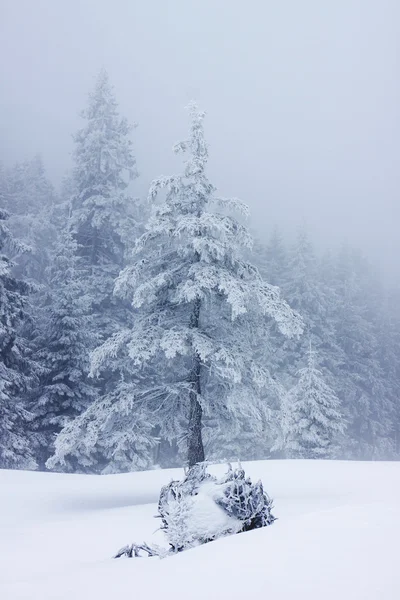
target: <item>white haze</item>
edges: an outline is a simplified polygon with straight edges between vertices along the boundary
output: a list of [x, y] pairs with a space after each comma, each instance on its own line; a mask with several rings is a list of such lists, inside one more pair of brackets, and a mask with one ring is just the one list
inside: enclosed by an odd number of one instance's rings
[[71, 164], [72, 134], [80, 125], [78, 113], [85, 106], [87, 94], [99, 69], [103, 66], [109, 71], [123, 114], [140, 125], [134, 133], [135, 150], [141, 175], [135, 186], [137, 195], [145, 195], [149, 181], [155, 176], [178, 168], [170, 146], [185, 135], [187, 122], [183, 108], [192, 97], [207, 111], [206, 129], [211, 148], [210, 175], [223, 195], [237, 195], [250, 204], [255, 226], [266, 233], [276, 224], [289, 233], [301, 222], [306, 222], [317, 240], [326, 244], [347, 240], [362, 247], [390, 276], [399, 278], [399, 157], [400, 141], [399, 98], [400, 3], [396, 0], [281, 0], [277, 2], [266, 0], [55, 0], [0, 0], [0, 67], [1, 95], [0, 126], [0, 157], [6, 164], [41, 153], [51, 178], [57, 183]]

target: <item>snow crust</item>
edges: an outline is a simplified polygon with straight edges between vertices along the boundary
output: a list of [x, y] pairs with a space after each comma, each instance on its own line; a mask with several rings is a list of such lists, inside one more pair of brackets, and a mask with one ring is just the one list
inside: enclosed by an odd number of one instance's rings
[[[274, 514], [279, 518], [271, 527], [228, 537], [162, 560], [152, 558], [111, 560], [111, 556], [118, 548], [131, 541], [165, 544], [162, 532], [153, 533], [160, 523], [155, 518], [160, 487], [170, 480], [182, 478], [182, 470], [158, 470], [120, 475], [97, 476], [11, 471], [0, 471], [0, 599], [5, 600], [91, 600], [103, 600], [127, 596], [151, 599], [240, 599], [257, 596], [285, 600], [293, 598], [312, 600], [399, 600], [400, 572], [398, 568], [398, 548], [400, 537], [400, 462], [299, 461], [260, 461], [244, 464], [245, 472], [254, 480], [261, 479], [267, 492], [274, 498]], [[201, 497], [203, 527], [218, 514], [208, 510], [207, 502]], [[212, 472], [222, 476], [226, 465], [212, 467]]]

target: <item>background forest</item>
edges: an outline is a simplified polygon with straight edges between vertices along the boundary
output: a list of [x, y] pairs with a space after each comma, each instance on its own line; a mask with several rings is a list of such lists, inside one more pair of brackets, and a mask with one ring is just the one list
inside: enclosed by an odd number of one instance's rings
[[[200, 214], [189, 198], [204, 197], [204, 203], [213, 202], [215, 189], [205, 176], [208, 148], [202, 137], [203, 114], [192, 104], [190, 139], [174, 149], [190, 155], [181, 178], [169, 177], [153, 181], [148, 200], [134, 198], [137, 172], [130, 125], [122, 118], [106, 72], [101, 71], [82, 116], [83, 126], [74, 136], [74, 168], [57, 191], [49, 181], [40, 155], [0, 171], [0, 467], [106, 473], [179, 465], [184, 462], [191, 419], [187, 383], [188, 330], [195, 328], [199, 336], [190, 338], [199, 362], [198, 379], [203, 391], [203, 437], [206, 457], [213, 459], [293, 458], [396, 459], [400, 458], [400, 290], [383, 281], [375, 268], [357, 249], [343, 243], [323, 253], [314, 247], [311, 233], [303, 223], [292, 240], [278, 224], [268, 237], [254, 235], [254, 243], [246, 227], [246, 207], [235, 199], [216, 198], [219, 207]], [[189, 288], [181, 273], [191, 255], [202, 267], [199, 289], [214, 290], [200, 327], [184, 310], [201, 293]], [[233, 209], [242, 213], [234, 220], [227, 216]], [[261, 293], [268, 296], [268, 305], [259, 300]]]

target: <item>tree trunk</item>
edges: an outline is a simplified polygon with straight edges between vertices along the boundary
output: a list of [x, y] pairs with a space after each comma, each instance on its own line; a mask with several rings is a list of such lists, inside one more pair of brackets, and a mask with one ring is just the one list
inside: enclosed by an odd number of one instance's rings
[[202, 413], [203, 411], [199, 399], [201, 390], [200, 385], [200, 362], [197, 356], [194, 360], [194, 365], [191, 378], [192, 388], [190, 392], [189, 425], [188, 423], [188, 466], [190, 467], [197, 463], [205, 460], [204, 448], [202, 438]]
[[[189, 397], [190, 404], [189, 409], [188, 438], [188, 466], [190, 467], [197, 463], [205, 460], [204, 448], [202, 438], [202, 415], [203, 411], [200, 403], [201, 389], [200, 374], [201, 376], [201, 364], [199, 356], [195, 353], [193, 357], [193, 364], [190, 376], [190, 381], [191, 387]], [[193, 312], [191, 316], [190, 328], [199, 328], [199, 322], [201, 302], [200, 299], [196, 299], [194, 305]]]

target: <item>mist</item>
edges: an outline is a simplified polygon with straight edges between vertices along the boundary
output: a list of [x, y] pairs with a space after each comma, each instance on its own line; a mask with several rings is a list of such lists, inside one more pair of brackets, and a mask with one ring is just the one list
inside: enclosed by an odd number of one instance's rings
[[135, 183], [134, 194], [145, 197], [151, 178], [180, 168], [171, 150], [173, 143], [185, 135], [188, 118], [183, 109], [193, 97], [207, 113], [206, 132], [210, 147], [209, 175], [222, 194], [238, 196], [250, 205], [253, 224], [262, 235], [277, 224], [286, 235], [305, 222], [316, 241], [325, 246], [348, 241], [360, 247], [391, 278], [399, 277], [398, 256], [400, 250], [398, 189], [399, 185], [399, 42], [400, 4], [395, 0], [350, 0], [326, 3], [315, 0], [273, 2], [224, 0], [187, 1], [73, 0], [67, 2], [2, 0], [0, 17], [1, 137], [0, 159], [7, 165], [41, 152], [49, 176], [57, 185], [71, 165], [72, 135], [81, 125], [79, 114], [100, 68], [107, 68], [123, 115], [139, 125], [132, 135], [140, 176]]
[[400, 573], [395, 564], [400, 538], [400, 214], [398, 196], [400, 173], [400, 0], [0, 0], [0, 563], [0, 599], [102, 600], [131, 597], [193, 600], [271, 598], [398, 600]]

